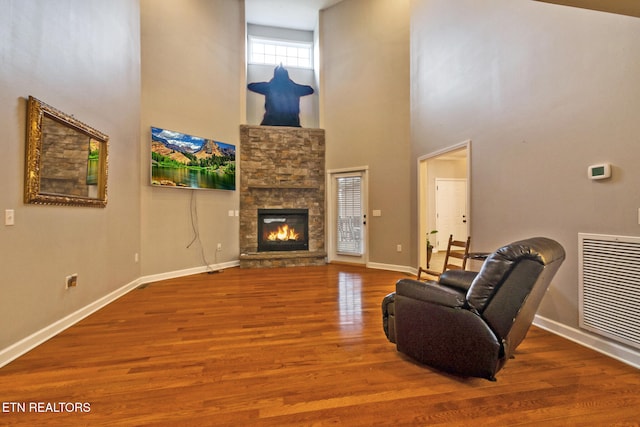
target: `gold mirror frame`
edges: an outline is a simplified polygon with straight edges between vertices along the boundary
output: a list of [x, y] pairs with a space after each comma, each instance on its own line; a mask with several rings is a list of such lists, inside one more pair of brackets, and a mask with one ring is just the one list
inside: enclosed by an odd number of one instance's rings
[[107, 200], [108, 136], [31, 96], [28, 98], [27, 111], [26, 160], [25, 173], [25, 203], [48, 205], [60, 205], [90, 207], [106, 207]]

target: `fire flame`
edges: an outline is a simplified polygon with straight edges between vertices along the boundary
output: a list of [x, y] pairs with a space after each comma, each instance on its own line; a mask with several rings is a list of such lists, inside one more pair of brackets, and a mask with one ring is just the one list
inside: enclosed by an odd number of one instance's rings
[[279, 228], [275, 231], [271, 231], [267, 237], [267, 240], [272, 241], [281, 241], [294, 240], [298, 240], [300, 234], [296, 232], [294, 228], [290, 228], [285, 224], [277, 227]]

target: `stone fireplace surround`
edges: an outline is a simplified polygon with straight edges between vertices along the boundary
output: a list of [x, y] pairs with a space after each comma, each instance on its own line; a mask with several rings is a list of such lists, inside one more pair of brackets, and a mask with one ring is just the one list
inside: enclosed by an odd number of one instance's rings
[[[321, 265], [326, 263], [325, 234], [325, 134], [323, 129], [312, 129], [292, 127], [240, 125], [240, 210], [239, 214], [240, 226], [240, 268], [247, 268]], [[259, 209], [309, 209], [309, 251], [258, 252], [257, 218]]]

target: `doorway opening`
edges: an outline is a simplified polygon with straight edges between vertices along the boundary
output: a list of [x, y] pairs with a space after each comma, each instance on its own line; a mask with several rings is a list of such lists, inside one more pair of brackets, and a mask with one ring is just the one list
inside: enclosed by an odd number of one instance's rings
[[[418, 243], [418, 266], [426, 266], [427, 248], [427, 239], [434, 245], [434, 252], [445, 249], [450, 233], [458, 240], [465, 240], [471, 233], [470, 197], [470, 159], [471, 141], [467, 140], [461, 143], [418, 158], [418, 230], [419, 234]], [[434, 230], [438, 230], [437, 234], [429, 234]]]

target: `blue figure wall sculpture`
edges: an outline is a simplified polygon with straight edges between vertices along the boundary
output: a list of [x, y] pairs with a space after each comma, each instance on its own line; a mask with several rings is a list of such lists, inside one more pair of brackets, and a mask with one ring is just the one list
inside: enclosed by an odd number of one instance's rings
[[288, 71], [281, 65], [274, 69], [274, 77], [268, 82], [249, 83], [248, 90], [265, 95], [265, 113], [261, 125], [274, 126], [283, 126], [300, 127], [300, 121], [299, 117], [300, 109], [299, 105], [300, 97], [313, 94], [314, 90], [311, 86], [298, 84], [292, 81], [289, 77]]

